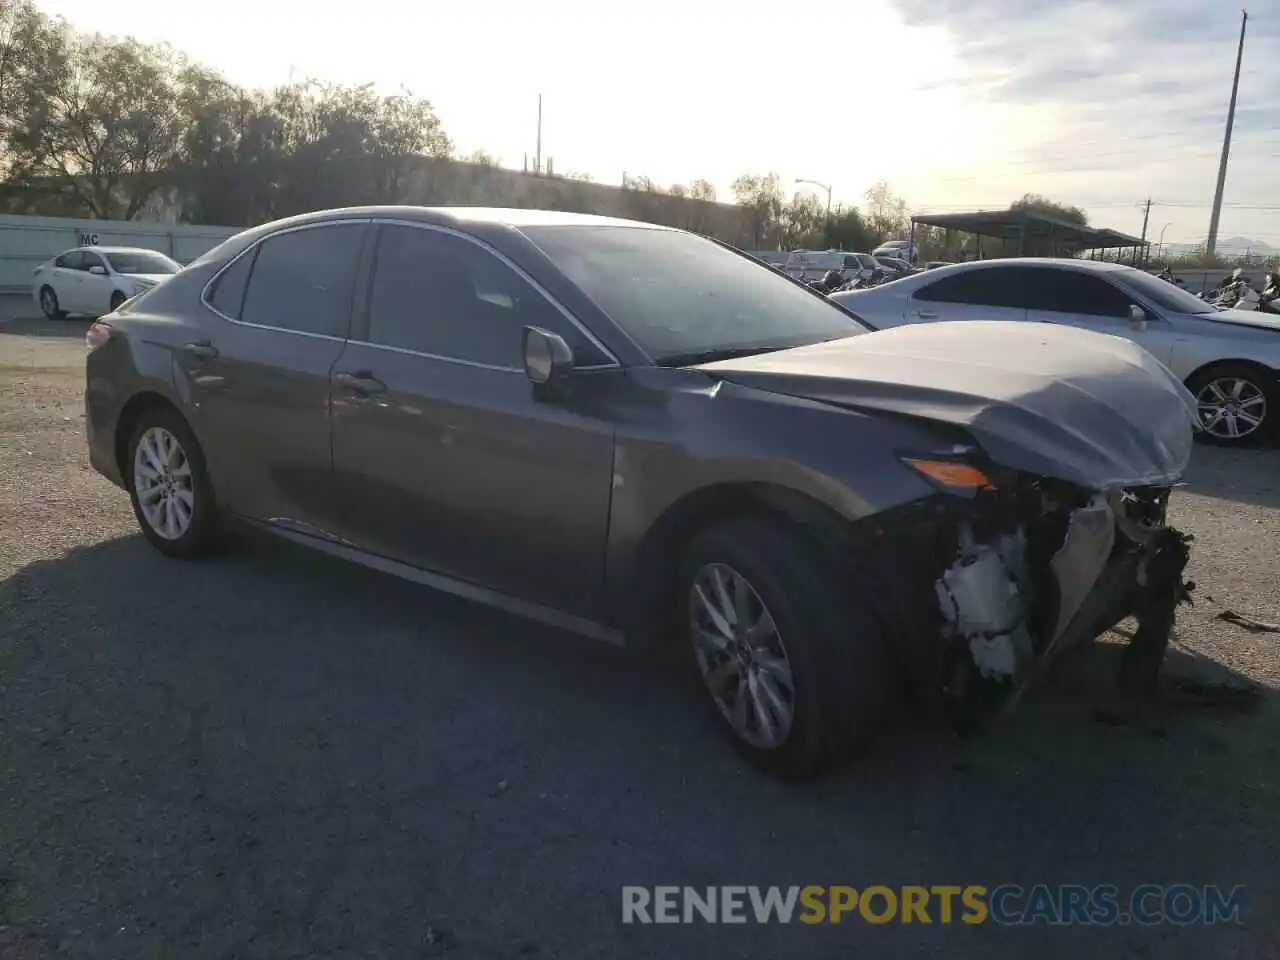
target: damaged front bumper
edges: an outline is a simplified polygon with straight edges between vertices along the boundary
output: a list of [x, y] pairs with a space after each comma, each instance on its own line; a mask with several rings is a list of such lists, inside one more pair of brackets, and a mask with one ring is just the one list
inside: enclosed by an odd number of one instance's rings
[[1087, 490], [1060, 480], [1005, 470], [991, 486], [963, 496], [941, 494], [877, 523], [877, 541], [892, 545], [880, 568], [878, 596], [886, 625], [897, 626], [904, 663], [923, 706], [963, 729], [994, 711], [1013, 707], [1030, 684], [1064, 651], [1093, 639], [1127, 617], [1135, 617], [1139, 626], [1121, 660], [1119, 683], [1122, 693], [1137, 697], [1154, 691], [1171, 633], [1176, 606], [1189, 600], [1193, 585], [1184, 580], [1191, 538], [1166, 524], [1170, 486]]

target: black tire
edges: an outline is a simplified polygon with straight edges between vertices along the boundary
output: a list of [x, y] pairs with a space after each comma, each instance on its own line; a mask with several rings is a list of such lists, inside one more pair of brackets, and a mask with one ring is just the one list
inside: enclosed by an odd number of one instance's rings
[[[142, 533], [155, 548], [168, 556], [180, 559], [194, 559], [214, 552], [223, 542], [219, 512], [201, 448], [193, 432], [179, 413], [171, 407], [158, 405], [145, 410], [137, 419], [128, 445], [127, 460], [123, 467], [133, 509]], [[179, 536], [167, 537], [161, 534], [148, 518], [143, 508], [135, 476], [135, 467], [139, 444], [148, 433], [157, 428], [166, 432], [176, 440], [189, 467], [192, 507], [188, 524]]]
[[[680, 563], [676, 602], [680, 630], [697, 687], [721, 732], [750, 764], [778, 779], [799, 780], [813, 776], [870, 740], [894, 690], [901, 691], [882, 630], [865, 599], [813, 542], [781, 522], [766, 518], [741, 518], [716, 525], [694, 538]], [[722, 564], [741, 574], [770, 613], [790, 664], [793, 716], [790, 728], [780, 743], [766, 747], [753, 744], [738, 733], [713, 695], [699, 663], [692, 612], [696, 576], [710, 564]]]
[[109, 312], [115, 312], [128, 298], [125, 294], [117, 290], [112, 293], [109, 305], [110, 307]]
[[[1245, 362], [1229, 361], [1205, 367], [1191, 376], [1185, 385], [1199, 402], [1217, 398], [1210, 391], [1211, 385], [1223, 381], [1241, 381], [1249, 385], [1251, 389], [1246, 396], [1261, 396], [1262, 422], [1245, 435], [1233, 437], [1205, 429], [1197, 432], [1197, 438], [1202, 442], [1218, 446], [1244, 448], [1275, 440], [1280, 426], [1280, 413], [1277, 406], [1280, 401], [1275, 384], [1276, 374], [1261, 366]], [[1251, 412], [1256, 412], [1258, 404], [1251, 405]]]
[[47, 284], [40, 288], [39, 297], [42, 311], [49, 320], [63, 320], [68, 316], [67, 312], [60, 309], [59, 302], [55, 291]]

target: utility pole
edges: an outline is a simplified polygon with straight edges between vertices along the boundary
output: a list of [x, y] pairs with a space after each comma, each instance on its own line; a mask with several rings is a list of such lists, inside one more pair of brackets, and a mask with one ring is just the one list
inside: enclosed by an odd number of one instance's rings
[[1147, 232], [1150, 210], [1153, 202], [1151, 198], [1148, 198], [1145, 204], [1143, 225], [1141, 235], [1144, 265], [1148, 261], [1146, 241]]
[[535, 173], [541, 176], [542, 170], [542, 95], [538, 94], [538, 101], [537, 124], [537, 134], [535, 160]]
[[1236, 63], [1231, 94], [1213, 206], [1206, 244], [1206, 252], [1211, 255], [1215, 252], [1218, 235], [1220, 218], [1237, 98], [1248, 15], [1242, 9], [1242, 22]]

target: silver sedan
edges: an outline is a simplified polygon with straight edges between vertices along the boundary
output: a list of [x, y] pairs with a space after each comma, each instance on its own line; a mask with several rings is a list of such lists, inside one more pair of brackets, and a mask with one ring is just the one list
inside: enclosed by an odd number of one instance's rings
[[1224, 445], [1245, 445], [1280, 435], [1280, 316], [1252, 311], [1220, 310], [1170, 283], [1128, 266], [1087, 260], [1019, 258], [954, 264], [867, 289], [834, 294], [833, 298], [878, 329], [917, 323], [976, 319], [1026, 321], [1068, 325], [1122, 337], [1141, 345], [1171, 369], [1197, 397], [1204, 430], [1202, 439]]

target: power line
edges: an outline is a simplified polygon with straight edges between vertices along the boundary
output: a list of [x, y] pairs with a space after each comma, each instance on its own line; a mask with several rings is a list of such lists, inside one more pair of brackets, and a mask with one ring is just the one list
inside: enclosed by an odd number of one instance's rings
[[[1112, 172], [1115, 164], [1080, 167], [1063, 167], [1055, 165], [1049, 160], [1010, 161], [990, 167], [985, 173], [968, 175], [934, 177], [935, 182], [968, 182], [987, 179], [1004, 174], [1030, 177], [1075, 175], [1089, 173]], [[1140, 166], [1173, 163], [1183, 163], [1194, 160], [1207, 160], [1219, 156], [1218, 150], [1195, 153], [1181, 153], [1155, 157], [1147, 156], [1141, 151], [1122, 151], [1113, 153], [1089, 155], [1088, 159], [1100, 159], [1143, 156]], [[1274, 152], [1261, 156], [1247, 154], [1245, 159], [1268, 160], [1280, 159], [1280, 152]], [[1016, 169], [1020, 164], [1043, 165], [1044, 169]], [[1063, 159], [1081, 159], [1077, 156]]]
[[[980, 209], [993, 210], [1008, 209], [1009, 200], [992, 204], [972, 203], [954, 204], [916, 204], [917, 209], [946, 210], [965, 210]], [[1076, 205], [1091, 209], [1117, 209], [1128, 208], [1137, 210], [1143, 207], [1143, 202], [1131, 201], [1091, 201], [1078, 199], [1073, 201]], [[1152, 206], [1182, 209], [1209, 209], [1212, 205], [1206, 202], [1186, 201], [1163, 201], [1153, 200]], [[1280, 211], [1280, 205], [1244, 203], [1224, 203], [1223, 207], [1227, 209], [1254, 211]]]

